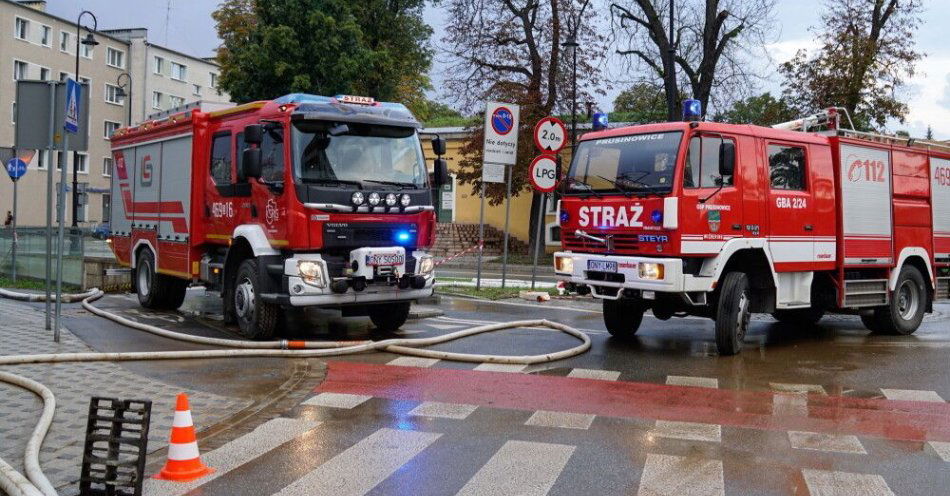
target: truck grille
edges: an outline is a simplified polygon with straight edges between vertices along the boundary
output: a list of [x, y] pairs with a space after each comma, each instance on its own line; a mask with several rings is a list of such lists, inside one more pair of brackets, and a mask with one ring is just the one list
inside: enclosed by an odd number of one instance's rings
[[[579, 252], [588, 252], [603, 253], [606, 247], [603, 243], [575, 236], [573, 232], [562, 232], [562, 241], [564, 249]], [[631, 254], [640, 253], [640, 249], [637, 234], [617, 233], [613, 233], [614, 252], [622, 254], [626, 253]], [[595, 236], [601, 237], [598, 233], [590, 233]]]
[[[335, 248], [380, 247], [402, 245], [408, 248], [417, 246], [418, 240], [418, 232], [415, 225], [411, 224], [365, 223], [326, 223], [323, 229], [324, 246], [328, 248]], [[400, 241], [396, 236], [400, 233], [408, 234], [408, 239]]]

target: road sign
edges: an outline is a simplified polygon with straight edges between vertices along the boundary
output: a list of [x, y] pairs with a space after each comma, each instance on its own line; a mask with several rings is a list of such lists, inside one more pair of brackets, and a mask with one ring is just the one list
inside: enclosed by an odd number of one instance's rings
[[535, 158], [531, 163], [529, 167], [529, 179], [532, 185], [538, 192], [547, 193], [553, 192], [557, 184], [557, 169], [556, 158], [550, 155], [542, 154]]
[[502, 164], [484, 163], [482, 173], [482, 181], [486, 183], [505, 183], [505, 170], [506, 166]]
[[79, 128], [80, 114], [79, 110], [80, 104], [80, 97], [81, 87], [77, 82], [70, 78], [67, 80], [66, 93], [65, 112], [64, 127], [65, 131], [74, 134], [78, 132]]
[[19, 158], [14, 158], [11, 159], [6, 163], [6, 167], [8, 174], [13, 181], [17, 180], [25, 174], [27, 170], [27, 163]]
[[490, 102], [486, 104], [485, 123], [485, 134], [483, 148], [484, 162], [495, 164], [513, 165], [516, 161], [517, 153], [519, 114], [520, 109], [518, 105], [494, 102]]
[[558, 153], [565, 145], [567, 136], [567, 132], [563, 122], [554, 117], [545, 117], [538, 122], [534, 130], [534, 141], [537, 148], [543, 153]]

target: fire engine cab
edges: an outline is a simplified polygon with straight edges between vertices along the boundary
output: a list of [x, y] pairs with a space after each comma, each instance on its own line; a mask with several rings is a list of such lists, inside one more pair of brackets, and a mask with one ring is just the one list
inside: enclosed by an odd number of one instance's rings
[[943, 144], [877, 135], [841, 128], [841, 111], [833, 109], [771, 128], [690, 120], [602, 130], [586, 134], [579, 142], [560, 190], [559, 217], [563, 250], [554, 255], [555, 271], [570, 289], [602, 300], [605, 325], [613, 336], [629, 337], [636, 333], [646, 309], [663, 321], [675, 316], [698, 315], [715, 319], [716, 344], [722, 355], [739, 353], [752, 313], [769, 313], [783, 323], [813, 325], [827, 312], [859, 314], [866, 327], [878, 333], [912, 334], [936, 300], [950, 297], [950, 148]]
[[[259, 340], [273, 336], [286, 312], [308, 306], [341, 308], [345, 315], [368, 315], [379, 329], [393, 330], [406, 321], [411, 301], [432, 295], [434, 262], [426, 250], [434, 243], [435, 219], [429, 176], [417, 132], [421, 126], [405, 106], [364, 97], [293, 94], [272, 100], [219, 109], [200, 103], [167, 112], [132, 128], [119, 130], [111, 139], [115, 167], [112, 190], [111, 239], [116, 259], [132, 268], [132, 281], [140, 302], [145, 308], [174, 309], [182, 304], [187, 286], [198, 283], [222, 293], [225, 321], [236, 322], [245, 336]], [[438, 158], [432, 182], [439, 186], [447, 177], [445, 160]], [[444, 154], [445, 142], [437, 137], [432, 144], [437, 155]]]

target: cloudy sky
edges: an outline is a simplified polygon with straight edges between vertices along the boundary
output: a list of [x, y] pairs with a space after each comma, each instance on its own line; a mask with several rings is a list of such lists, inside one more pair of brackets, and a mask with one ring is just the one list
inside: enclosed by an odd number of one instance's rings
[[[98, 18], [100, 28], [141, 27], [148, 28], [150, 41], [181, 51], [200, 56], [210, 56], [219, 43], [210, 14], [218, 6], [219, 0], [129, 0], [122, 2], [111, 0], [48, 0], [48, 12], [72, 19], [83, 9], [93, 11]], [[892, 129], [906, 129], [916, 136], [922, 136], [928, 125], [932, 126], [937, 138], [950, 140], [950, 49], [946, 48], [945, 23], [939, 21], [950, 17], [950, 3], [946, 0], [923, 0], [925, 7], [924, 23], [917, 36], [918, 46], [927, 56], [919, 65], [916, 77], [910, 81], [906, 90], [911, 106], [906, 125], [894, 124]], [[774, 44], [769, 47], [775, 61], [781, 62], [788, 58], [799, 48], [808, 48], [814, 44], [808, 28], [817, 24], [822, 1], [817, 0], [777, 0], [776, 18], [779, 30]], [[437, 43], [445, 20], [444, 12], [438, 8], [430, 7], [426, 13], [426, 19], [433, 27], [436, 34], [433, 41]], [[773, 78], [762, 85], [762, 90], [780, 91], [780, 80], [774, 74], [774, 68], [765, 67], [763, 74], [773, 74]], [[601, 109], [608, 110], [616, 90], [599, 102]], [[437, 60], [434, 69], [433, 79], [438, 84], [442, 64]]]

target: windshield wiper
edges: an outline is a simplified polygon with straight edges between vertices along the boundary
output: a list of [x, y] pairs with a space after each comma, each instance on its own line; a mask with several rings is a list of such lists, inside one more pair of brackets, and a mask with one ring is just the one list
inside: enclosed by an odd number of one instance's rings
[[598, 175], [597, 177], [606, 181], [612, 184], [620, 191], [626, 196], [631, 196], [629, 195], [634, 192], [625, 186], [621, 185], [619, 181], [610, 179], [604, 176]]
[[356, 186], [357, 188], [362, 189], [362, 183], [358, 181], [344, 180], [340, 179], [328, 178], [307, 178], [305, 177], [301, 179], [306, 183], [327, 184], [350, 185]]
[[365, 183], [369, 183], [385, 185], [393, 186], [398, 187], [402, 189], [419, 188], [417, 184], [409, 182], [388, 181], [382, 180], [373, 180], [367, 179], [362, 181]]
[[576, 184], [586, 187], [587, 191], [588, 192], [596, 197], [600, 198], [603, 196], [596, 191], [595, 191], [591, 185], [570, 175], [567, 179], [569, 183]]

